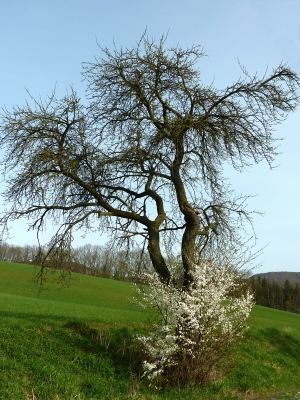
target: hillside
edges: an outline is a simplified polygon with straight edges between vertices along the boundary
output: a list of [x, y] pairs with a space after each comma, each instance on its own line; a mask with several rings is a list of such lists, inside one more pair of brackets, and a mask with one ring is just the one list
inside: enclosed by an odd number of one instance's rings
[[280, 272], [276, 272], [258, 273], [253, 275], [254, 278], [261, 277], [261, 279], [265, 279], [272, 282], [276, 282], [280, 285], [284, 284], [284, 283], [287, 279], [292, 284], [299, 283], [300, 285], [300, 272], [294, 272], [282, 271]]
[[[245, 338], [235, 349], [229, 358], [224, 361], [215, 372], [215, 381], [204, 387], [154, 389], [142, 380], [139, 365], [138, 350], [134, 341], [134, 335], [143, 332], [151, 327], [152, 315], [134, 306], [130, 301], [133, 294], [131, 285], [122, 282], [76, 274], [70, 288], [57, 290], [57, 285], [50, 285], [38, 298], [38, 288], [30, 281], [33, 271], [33, 266], [0, 262], [0, 400], [78, 399], [83, 400], [174, 400], [233, 400], [281, 398], [292, 398], [299, 391], [300, 363], [300, 315], [259, 306], [255, 306], [249, 320], [250, 328]], [[290, 397], [278, 397], [282, 393]]]

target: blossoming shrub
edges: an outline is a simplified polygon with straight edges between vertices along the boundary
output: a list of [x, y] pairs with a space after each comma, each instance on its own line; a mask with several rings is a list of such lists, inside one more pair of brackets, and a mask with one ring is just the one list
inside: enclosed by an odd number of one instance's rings
[[227, 267], [215, 269], [213, 265], [205, 262], [199, 266], [195, 266], [194, 281], [189, 290], [184, 290], [171, 284], [167, 285], [162, 282], [157, 275], [146, 275], [149, 286], [143, 288], [138, 287], [140, 301], [141, 306], [155, 308], [158, 312], [160, 317], [160, 324], [147, 336], [139, 336], [138, 340], [142, 343], [145, 359], [143, 364], [144, 374], [151, 382], [160, 381], [165, 383], [181, 385], [194, 382], [203, 383], [208, 381], [213, 368], [216, 364], [242, 337], [247, 328], [246, 321], [253, 306], [253, 295], [248, 291], [243, 291], [234, 271], [230, 271]]

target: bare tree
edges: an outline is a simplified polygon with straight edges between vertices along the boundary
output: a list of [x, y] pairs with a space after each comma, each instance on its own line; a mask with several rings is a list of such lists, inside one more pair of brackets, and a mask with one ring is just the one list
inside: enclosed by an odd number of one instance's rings
[[284, 120], [290, 111], [294, 111], [299, 102], [299, 78], [287, 65], [281, 64], [269, 74], [250, 76], [244, 68], [240, 79], [220, 91], [212, 85], [204, 85], [200, 79], [199, 62], [204, 54], [202, 48], [195, 46], [185, 49], [179, 47], [165, 48], [165, 38], [156, 43], [144, 37], [131, 49], [101, 49], [103, 56], [92, 63], [85, 63], [83, 73], [87, 83], [87, 106], [83, 105], [74, 90], [59, 100], [53, 93], [47, 101], [34, 100], [34, 104], [3, 111], [1, 127], [1, 145], [5, 149], [2, 164], [7, 183], [3, 199], [12, 205], [2, 216], [2, 224], [6, 230], [10, 221], [25, 217], [29, 218], [31, 230], [42, 231], [48, 219], [59, 227], [49, 248], [64, 248], [72, 239], [72, 231], [110, 231], [115, 237], [129, 241], [141, 237], [146, 244], [154, 267], [164, 282], [170, 281], [170, 272], [164, 255], [163, 244], [167, 237], [171, 240], [180, 237], [183, 281], [186, 287], [191, 281], [196, 249], [201, 253], [209, 246], [224, 242], [238, 243], [240, 229], [245, 221], [251, 221], [251, 215], [245, 205], [246, 197], [235, 197], [223, 176], [223, 165], [228, 163], [240, 171], [254, 163], [266, 160], [271, 167], [276, 153], [276, 140], [273, 134], [273, 126]]

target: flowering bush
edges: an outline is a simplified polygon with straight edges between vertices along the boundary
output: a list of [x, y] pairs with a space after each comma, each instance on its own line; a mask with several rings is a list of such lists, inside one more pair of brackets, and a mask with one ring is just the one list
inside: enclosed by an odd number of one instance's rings
[[242, 337], [247, 328], [246, 321], [253, 306], [253, 298], [249, 291], [241, 293], [241, 286], [236, 277], [236, 273], [225, 267], [216, 269], [210, 262], [195, 267], [193, 275], [194, 280], [189, 289], [185, 290], [174, 285], [162, 283], [157, 275], [146, 275], [148, 287], [138, 287], [140, 305], [157, 309], [160, 317], [160, 324], [147, 336], [139, 336], [138, 340], [142, 343], [146, 359], [143, 364], [144, 374], [150, 381], [159, 380], [178, 384], [194, 382], [203, 383], [207, 381], [214, 366]]

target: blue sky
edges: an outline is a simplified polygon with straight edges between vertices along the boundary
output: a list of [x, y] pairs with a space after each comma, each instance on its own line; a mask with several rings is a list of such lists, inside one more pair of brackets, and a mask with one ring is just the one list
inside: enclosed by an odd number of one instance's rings
[[[133, 46], [147, 27], [148, 36], [158, 40], [163, 33], [168, 33], [167, 45], [172, 46], [178, 43], [183, 47], [199, 44], [203, 46], [208, 56], [199, 64], [203, 82], [209, 84], [213, 81], [215, 86], [221, 89], [233, 83], [241, 74], [238, 62], [246, 66], [249, 73], [263, 75], [265, 70], [277, 67], [282, 60], [300, 75], [300, 2], [296, 0], [158, 0], [11, 0], [0, 0], [0, 107], [6, 106], [10, 110], [14, 104], [23, 105], [27, 97], [25, 87], [35, 96], [45, 98], [56, 84], [57, 96], [64, 95], [70, 84], [83, 98], [85, 86], [81, 74], [81, 62], [91, 61], [100, 53], [96, 40], [102, 46], [112, 47], [114, 41], [117, 46]], [[257, 209], [265, 212], [264, 217], [254, 217], [254, 224], [258, 239], [258, 248], [270, 243], [264, 251], [263, 265], [257, 272], [288, 270], [300, 272], [300, 214], [299, 209], [300, 187], [300, 108], [284, 123], [276, 128], [276, 136], [284, 139], [280, 144], [280, 155], [277, 160], [278, 168], [271, 171], [266, 163], [254, 167], [243, 174], [231, 173], [230, 180], [237, 193], [258, 194], [249, 203], [249, 209]], [[11, 243], [22, 244], [35, 244], [35, 234], [26, 232], [26, 223], [19, 223], [13, 226]], [[93, 233], [84, 239], [76, 239], [75, 246], [85, 243], [102, 244], [104, 239]]]

